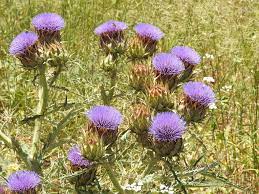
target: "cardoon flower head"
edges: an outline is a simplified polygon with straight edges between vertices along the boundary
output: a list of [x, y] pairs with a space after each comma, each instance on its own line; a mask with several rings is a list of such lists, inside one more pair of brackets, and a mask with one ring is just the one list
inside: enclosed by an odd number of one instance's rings
[[183, 87], [184, 92], [185, 96], [185, 105], [184, 109], [186, 118], [191, 121], [196, 122], [202, 121], [205, 117], [207, 109], [208, 109], [211, 104], [215, 103], [215, 95], [211, 88], [203, 83], [199, 82], [187, 82]]
[[83, 157], [80, 150], [79, 146], [76, 145], [74, 146], [69, 150], [68, 155], [68, 160], [71, 162], [72, 166], [78, 167], [85, 168], [89, 167], [91, 164], [91, 162]]
[[87, 113], [88, 117], [93, 124], [98, 128], [104, 128], [110, 130], [116, 130], [121, 123], [122, 121], [122, 116], [119, 111], [114, 108], [110, 106], [99, 105], [101, 106], [96, 106], [94, 107]]
[[63, 18], [59, 15], [55, 13], [43, 13], [36, 15], [32, 20], [32, 24], [35, 28], [40, 37], [41, 42], [44, 43], [50, 43], [56, 41], [60, 41], [61, 37], [60, 36], [60, 30], [61, 30], [65, 27], [65, 23]]
[[90, 130], [91, 129], [95, 129], [98, 133], [99, 135], [103, 137], [104, 141], [105, 144], [112, 143], [116, 140], [116, 136], [118, 127], [121, 124], [122, 120], [122, 116], [120, 112], [116, 109], [110, 106], [109, 106], [99, 105], [101, 106], [96, 106], [92, 108], [91, 108], [87, 114], [87, 116], [91, 122]]
[[96, 35], [101, 36], [105, 34], [111, 34], [124, 31], [125, 30], [129, 27], [123, 22], [118, 21], [114, 20], [110, 20], [106, 22], [97, 27], [94, 31]]
[[20, 60], [24, 66], [25, 67], [32, 67], [36, 66], [36, 62], [35, 59], [37, 50], [36, 46], [38, 39], [38, 35], [33, 32], [27, 32], [27, 31], [21, 33], [14, 38], [10, 45], [9, 51], [11, 55], [13, 55], [20, 59]]
[[37, 186], [41, 183], [41, 180], [38, 174], [32, 171], [25, 171], [21, 170], [23, 171], [18, 171], [10, 175], [7, 181], [7, 185], [10, 190], [14, 192], [22, 193], [24, 192], [35, 191]]
[[182, 120], [178, 114], [171, 112], [161, 112], [163, 113], [158, 113], [153, 120], [153, 121], [150, 128], [149, 127], [149, 132], [153, 137], [153, 144], [152, 148], [156, 153], [162, 157], [167, 155], [174, 156], [182, 150], [182, 136], [185, 131], [185, 121]]
[[73, 171], [77, 171], [83, 168], [83, 169], [88, 168], [88, 171], [81, 174], [77, 176], [71, 178], [71, 182], [74, 183], [79, 186], [87, 185], [91, 183], [95, 177], [96, 173], [96, 168], [94, 168], [91, 162], [83, 157], [83, 156], [78, 145], [75, 145], [69, 150], [68, 155], [68, 160], [70, 161], [71, 165]]
[[149, 128], [149, 132], [153, 135], [156, 140], [164, 142], [167, 141], [175, 141], [180, 138], [181, 138], [183, 134], [185, 131], [185, 121], [182, 120], [178, 114], [171, 112], [165, 112], [157, 114], [153, 120], [151, 127]]
[[164, 33], [157, 27], [153, 25], [144, 23], [139, 23], [141, 24], [137, 24], [134, 28], [134, 29], [139, 37], [143, 38], [144, 39], [149, 39], [153, 41], [159, 41], [164, 35]]
[[185, 63], [186, 67], [188, 67], [190, 65], [194, 66], [200, 63], [201, 59], [200, 55], [193, 49], [189, 47], [185, 46], [174, 46], [176, 47], [172, 48], [171, 53], [179, 58]]
[[32, 19], [32, 23], [34, 27], [38, 30], [56, 31], [59, 31], [64, 28], [65, 24], [64, 19], [59, 15], [55, 13], [42, 13], [37, 15]]
[[176, 76], [180, 74], [185, 69], [180, 59], [179, 59], [173, 55], [168, 53], [160, 53], [156, 55], [155, 55], [153, 59], [153, 62], [154, 68], [158, 74], [166, 76]]
[[122, 22], [114, 20], [110, 20], [106, 22], [97, 27], [94, 31], [95, 34], [100, 37], [100, 42], [101, 48], [103, 48], [106, 52], [107, 53], [111, 53], [111, 52], [115, 53], [115, 52], [119, 51], [119, 49], [118, 45], [122, 42], [124, 38], [123, 31], [127, 29], [129, 27], [123, 22]]
[[32, 46], [37, 42], [38, 38], [37, 34], [36, 34], [33, 32], [29, 32], [25, 31], [27, 32], [23, 32], [16, 36], [11, 43], [9, 50], [10, 54], [17, 56], [19, 56], [26, 55], [29, 51]]
[[194, 103], [198, 103], [197, 104], [202, 106], [207, 107], [212, 103], [215, 103], [215, 95], [211, 88], [208, 86], [201, 82], [189, 82], [185, 84], [184, 83], [183, 89], [185, 94], [188, 99]]
[[[152, 54], [155, 52], [157, 43], [164, 35], [164, 34], [159, 28], [155, 26], [150, 24], [140, 23], [135, 26], [134, 29], [137, 35], [137, 40], [139, 41], [132, 41], [134, 44], [134, 42], [138, 42], [142, 44], [139, 44], [144, 48], [146, 53], [151, 54]], [[140, 52], [142, 50], [137, 47], [133, 45], [133, 47], [134, 47], [138, 48], [136, 52]], [[135, 54], [133, 51], [132, 54], [133, 52], [135, 56]]]

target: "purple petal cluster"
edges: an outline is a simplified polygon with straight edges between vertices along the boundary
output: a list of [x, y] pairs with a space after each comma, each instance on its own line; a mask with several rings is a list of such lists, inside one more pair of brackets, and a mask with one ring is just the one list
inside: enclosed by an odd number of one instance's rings
[[32, 20], [32, 25], [38, 30], [55, 31], [59, 31], [64, 28], [65, 24], [64, 19], [59, 15], [55, 13], [43, 13], [36, 15]]
[[183, 89], [186, 96], [190, 98], [193, 102], [196, 102], [204, 106], [210, 106], [208, 105], [215, 102], [215, 95], [213, 91], [210, 87], [205, 84], [201, 82], [189, 82], [185, 84], [184, 83]]
[[32, 189], [36, 189], [36, 188], [41, 182], [41, 180], [38, 174], [32, 171], [18, 171], [10, 175], [7, 181], [7, 185], [10, 190], [16, 192], [23, 192], [28, 191]]
[[68, 159], [71, 163], [72, 165], [80, 167], [87, 167], [91, 165], [91, 162], [83, 157], [80, 150], [79, 146], [76, 145], [74, 146], [69, 150], [68, 155]]
[[21, 33], [15, 37], [11, 43], [9, 50], [10, 54], [14, 55], [18, 55], [25, 54], [26, 50], [27, 52], [29, 48], [30, 47], [36, 43], [38, 39], [38, 35], [36, 33], [32, 32], [23, 32]]
[[136, 32], [138, 36], [145, 38], [149, 38], [154, 41], [157, 41], [161, 39], [164, 35], [164, 33], [157, 27], [153, 25], [144, 23], [139, 23], [141, 24], [137, 24], [134, 28], [134, 29]]
[[112, 130], [116, 130], [121, 123], [122, 121], [122, 116], [120, 112], [116, 109], [114, 107], [101, 105], [99, 106], [95, 106], [88, 111], [87, 115], [90, 120], [95, 126], [99, 128], [103, 128]]
[[196, 65], [200, 63], [201, 59], [200, 55], [193, 49], [189, 47], [185, 46], [174, 46], [176, 47], [172, 48], [171, 53], [181, 59], [182, 61], [191, 65]]
[[156, 55], [155, 55], [153, 59], [153, 61], [154, 69], [159, 73], [163, 75], [170, 75], [174, 76], [179, 75], [183, 70], [184, 72], [185, 68], [181, 60], [175, 56], [171, 54], [167, 53], [160, 53]]
[[181, 119], [179, 115], [175, 113], [171, 112], [161, 112], [163, 113], [158, 113], [153, 120], [152, 123], [151, 127], [149, 129], [149, 133], [153, 135], [157, 141], [174, 141], [182, 137], [182, 136], [185, 131], [185, 121]]
[[94, 33], [99, 36], [101, 36], [103, 34], [109, 33], [120, 32], [125, 30], [129, 27], [123, 22], [122, 22], [114, 20], [110, 20], [100, 25], [96, 28], [95, 27]]

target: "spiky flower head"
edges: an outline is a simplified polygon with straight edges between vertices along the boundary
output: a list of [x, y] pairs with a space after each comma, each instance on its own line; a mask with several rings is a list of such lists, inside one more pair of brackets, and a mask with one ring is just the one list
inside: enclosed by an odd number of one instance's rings
[[89, 110], [89, 111], [87, 114], [88, 117], [93, 124], [98, 128], [103, 128], [111, 130], [114, 130], [118, 128], [122, 121], [122, 116], [120, 112], [118, 110], [111, 106], [99, 105], [101, 106], [95, 106]]
[[55, 13], [43, 13], [36, 15], [32, 20], [32, 24], [35, 28], [39, 37], [40, 42], [45, 45], [46, 44], [58, 43], [61, 41], [61, 37], [60, 30], [61, 30], [65, 27], [65, 23], [63, 18], [59, 15]]
[[26, 55], [29, 50], [35, 45], [38, 39], [38, 35], [36, 33], [27, 31], [19, 34], [15, 37], [11, 43], [9, 50], [10, 54], [17, 56], [19, 56]]
[[65, 22], [63, 18], [59, 15], [55, 13], [43, 13], [36, 15], [32, 20], [32, 24], [35, 28], [36, 30], [51, 31], [58, 31], [62, 30], [65, 26]]
[[125, 44], [123, 44], [124, 36], [123, 31], [127, 29], [129, 27], [123, 22], [122, 22], [114, 20], [110, 20], [98, 26], [94, 31], [95, 34], [100, 37], [100, 45], [102, 49], [107, 53], [105, 54], [111, 54], [115, 57], [124, 52], [125, 48]]
[[98, 133], [99, 137], [101, 137], [105, 145], [111, 144], [115, 142], [117, 138], [118, 126], [121, 124], [122, 120], [122, 116], [120, 112], [116, 109], [115, 108], [110, 106], [101, 105], [99, 106], [95, 106], [88, 111], [87, 116], [91, 122], [89, 126], [89, 130]]
[[175, 46], [175, 47], [171, 49], [171, 53], [179, 58], [185, 63], [189, 65], [195, 66], [196, 65], [200, 63], [201, 59], [200, 55], [193, 49], [189, 47], [185, 46]]
[[99, 36], [102, 36], [104, 34], [114, 33], [123, 31], [127, 29], [129, 27], [123, 22], [122, 22], [114, 20], [110, 20], [100, 25], [96, 28], [95, 27], [94, 33]]
[[194, 82], [190, 81], [192, 82], [187, 82], [183, 87], [184, 93], [189, 100], [205, 107], [208, 107], [211, 103], [215, 103], [215, 95], [213, 91], [210, 87], [205, 84], [201, 82]]
[[18, 171], [10, 175], [7, 181], [7, 185], [10, 190], [14, 192], [22, 193], [35, 190], [37, 186], [41, 183], [41, 180], [38, 174], [33, 171], [29, 171], [21, 170], [23, 171]]
[[175, 56], [171, 54], [167, 53], [158, 53], [160, 54], [156, 54], [153, 58], [153, 62], [154, 68], [157, 72], [158, 74], [168, 76], [176, 76], [180, 74], [185, 68], [181, 60]]
[[149, 132], [153, 135], [156, 140], [164, 142], [171, 141], [175, 141], [180, 138], [181, 138], [185, 131], [185, 121], [181, 119], [179, 115], [175, 113], [171, 112], [164, 112], [157, 114], [153, 120], [152, 123], [151, 127], [149, 128]]
[[91, 164], [91, 162], [83, 157], [81, 153], [80, 149], [78, 145], [73, 146], [69, 151], [68, 154], [68, 159], [71, 163], [73, 167], [74, 166], [84, 168], [89, 167]]
[[134, 29], [138, 36], [145, 39], [146, 38], [150, 39], [154, 41], [157, 41], [161, 39], [164, 35], [164, 33], [157, 27], [151, 24], [144, 23], [141, 23], [137, 24], [134, 28]]

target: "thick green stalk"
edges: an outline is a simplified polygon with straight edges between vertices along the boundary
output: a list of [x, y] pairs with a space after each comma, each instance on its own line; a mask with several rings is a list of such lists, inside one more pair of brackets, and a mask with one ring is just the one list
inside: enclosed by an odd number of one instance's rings
[[119, 194], [123, 194], [125, 193], [123, 189], [119, 183], [117, 179], [114, 174], [114, 173], [111, 168], [111, 166], [109, 166], [106, 164], [104, 165], [103, 165], [106, 170], [107, 173], [109, 177], [115, 188], [119, 193]]
[[42, 124], [43, 116], [42, 116], [46, 110], [48, 101], [48, 88], [47, 81], [45, 73], [46, 69], [46, 64], [40, 64], [38, 70], [39, 68], [39, 90], [38, 92], [39, 100], [36, 112], [37, 115], [41, 115], [40, 117], [35, 120], [34, 135], [33, 134], [32, 146], [30, 155], [30, 159], [34, 159], [37, 152], [38, 145], [40, 136], [41, 124]]

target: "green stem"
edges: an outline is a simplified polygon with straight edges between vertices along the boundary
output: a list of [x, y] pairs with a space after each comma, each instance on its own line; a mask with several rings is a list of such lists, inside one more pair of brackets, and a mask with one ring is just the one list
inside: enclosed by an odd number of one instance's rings
[[59, 64], [56, 71], [52, 74], [54, 74], [49, 83], [50, 88], [51, 87], [57, 79], [62, 70], [62, 66], [63, 65]]
[[125, 193], [123, 189], [120, 185], [117, 179], [114, 174], [114, 173], [111, 168], [111, 166], [109, 166], [106, 164], [104, 165], [103, 165], [106, 170], [107, 173], [109, 177], [115, 188], [119, 193], [119, 194], [123, 194]]
[[157, 163], [157, 159], [156, 158], [152, 158], [149, 163], [145, 170], [143, 172], [141, 176], [142, 178], [143, 176], [143, 178], [149, 174], [150, 174], [150, 173], [156, 164]]
[[0, 140], [2, 140], [5, 144], [7, 147], [11, 148], [12, 147], [12, 143], [11, 139], [0, 130]]
[[[46, 110], [48, 101], [48, 87], [45, 73], [46, 69], [46, 64], [43, 64], [39, 65], [39, 90], [38, 92], [39, 100], [36, 112], [37, 115], [43, 115]], [[40, 131], [43, 118], [42, 116], [35, 120], [35, 125], [33, 138], [32, 142], [32, 146], [30, 155], [30, 159], [35, 159], [35, 156], [37, 152], [38, 144], [40, 136]]]

